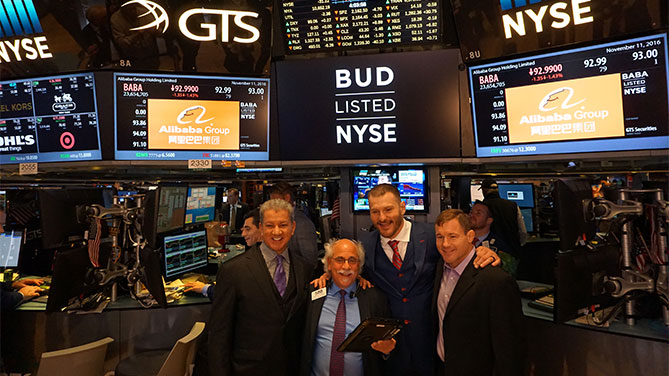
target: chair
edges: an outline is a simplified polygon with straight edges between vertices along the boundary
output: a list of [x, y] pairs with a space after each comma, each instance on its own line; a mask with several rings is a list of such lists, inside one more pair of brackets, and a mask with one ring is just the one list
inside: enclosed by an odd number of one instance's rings
[[37, 376], [104, 376], [104, 362], [107, 349], [107, 345], [114, 341], [110, 336], [97, 341], [75, 347], [49, 352], [42, 353]]
[[125, 359], [121, 360], [117, 366], [115, 372], [115, 376], [186, 376], [190, 374], [190, 364], [192, 364], [195, 355], [197, 339], [203, 332], [205, 325], [203, 322], [196, 322], [189, 333], [177, 341], [171, 351], [160, 350], [148, 351], [135, 354]]

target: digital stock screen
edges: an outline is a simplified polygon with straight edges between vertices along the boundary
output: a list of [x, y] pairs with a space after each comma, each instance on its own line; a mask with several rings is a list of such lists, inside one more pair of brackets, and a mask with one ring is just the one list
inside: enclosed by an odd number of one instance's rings
[[101, 160], [98, 118], [94, 77], [93, 73], [71, 75], [9, 81], [0, 81], [0, 164], [18, 163], [68, 161]]
[[387, 168], [385, 169], [369, 169], [355, 170], [353, 173], [353, 211], [360, 211], [369, 210], [368, 192], [377, 185], [382, 184], [391, 184], [397, 188], [400, 194], [401, 200], [405, 203], [407, 211], [425, 211], [427, 208], [426, 172], [422, 169], [408, 169]]
[[480, 157], [564, 153], [656, 149], [669, 148], [668, 118], [667, 57], [667, 34], [650, 36], [489, 64], [469, 67], [469, 75], [477, 154]]
[[313, 1], [299, 0], [282, 0], [281, 5], [282, 17], [282, 26], [289, 53], [360, 48], [376, 48], [410, 44], [433, 44], [441, 41], [441, 14], [440, 1], [432, 0], [322, 0]]
[[269, 79], [164, 75], [122, 74], [114, 73], [115, 95], [115, 137], [116, 141], [115, 158], [122, 160], [178, 160], [201, 159], [230, 160], [267, 160], [269, 156], [268, 144], [269, 106]]

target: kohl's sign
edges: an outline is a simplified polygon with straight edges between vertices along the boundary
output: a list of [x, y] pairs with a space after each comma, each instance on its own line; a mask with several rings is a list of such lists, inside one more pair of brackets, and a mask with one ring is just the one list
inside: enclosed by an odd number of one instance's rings
[[537, 34], [545, 31], [545, 28], [562, 29], [572, 24], [576, 25], [592, 23], [594, 19], [590, 5], [592, 0], [555, 1], [549, 4], [543, 5], [537, 10], [533, 9], [526, 9], [520, 10], [517, 8], [524, 7], [537, 3], [542, 3], [542, 0], [529, 0], [529, 5], [527, 0], [500, 0], [500, 6], [503, 13], [502, 17], [505, 39], [511, 39], [515, 36], [520, 37], [525, 36], [529, 28], [534, 30]]
[[397, 117], [395, 111], [397, 105], [395, 97], [396, 93], [392, 85], [395, 77], [393, 70], [385, 66], [348, 69], [335, 69], [335, 75], [336, 91], [334, 105], [335, 115], [336, 137], [337, 144], [396, 143]]

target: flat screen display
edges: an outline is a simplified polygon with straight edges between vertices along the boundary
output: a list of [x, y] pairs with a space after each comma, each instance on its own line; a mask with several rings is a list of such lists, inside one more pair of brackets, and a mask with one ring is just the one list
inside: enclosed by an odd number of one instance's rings
[[189, 187], [186, 204], [185, 219], [185, 224], [191, 224], [212, 221], [215, 215], [215, 209], [216, 187]]
[[477, 1], [451, 0], [457, 32], [464, 62], [471, 62], [530, 52], [577, 43], [585, 43], [643, 32], [661, 29], [667, 25], [667, 0], [641, 0], [629, 1], [624, 4], [603, 0], [481, 0]]
[[159, 191], [159, 201], [157, 207], [157, 233], [165, 232], [177, 229], [183, 227], [185, 218], [187, 195], [188, 197], [188, 187], [162, 186]]
[[7, 231], [9, 232], [0, 233], [0, 268], [14, 268], [18, 267], [19, 256], [23, 240], [23, 231]]
[[203, 267], [207, 265], [207, 243], [206, 230], [164, 237], [165, 263], [165, 275], [167, 278]]
[[40, 162], [56, 162], [101, 160], [101, 154], [94, 73], [68, 75], [9, 81], [0, 81], [0, 164]]
[[536, 205], [534, 203], [533, 184], [499, 184], [498, 186], [500, 197], [507, 200], [511, 201], [515, 203], [521, 208], [532, 208]]
[[115, 110], [115, 157], [121, 160], [178, 160], [201, 159], [228, 160], [267, 160], [269, 156], [269, 79], [221, 77], [128, 74], [114, 73]]
[[281, 0], [282, 27], [287, 53], [312, 52], [330, 50], [339, 50], [369, 48], [380, 48], [414, 44], [435, 44], [441, 41], [442, 20], [441, 1], [431, 0], [352, 0], [348, 1], [326, 0], [313, 1], [297, 0]]
[[427, 202], [426, 171], [423, 169], [382, 168], [378, 169], [369, 169], [353, 170], [353, 211], [362, 211], [369, 210], [369, 204], [367, 194], [371, 189], [380, 184], [392, 184], [399, 190], [401, 200], [406, 203], [406, 211], [422, 212], [427, 210], [428, 206]]
[[533, 215], [533, 209], [531, 208], [520, 208], [521, 212], [526, 229], [527, 233], [534, 232]]
[[661, 149], [669, 147], [668, 119], [669, 113], [667, 79], [667, 34], [649, 36], [570, 50], [470, 67], [469, 74], [477, 157], [485, 157], [653, 149]]
[[278, 113], [281, 160], [378, 159], [460, 157], [459, 105], [458, 86], [458, 52], [452, 49], [420, 52], [393, 53], [351, 57], [282, 61], [276, 63]]

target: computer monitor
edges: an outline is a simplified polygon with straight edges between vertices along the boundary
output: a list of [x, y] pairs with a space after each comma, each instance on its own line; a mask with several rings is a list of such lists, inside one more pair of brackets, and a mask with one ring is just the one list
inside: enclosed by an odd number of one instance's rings
[[582, 240], [589, 240], [594, 236], [596, 229], [594, 222], [586, 222], [584, 217], [582, 200], [587, 199], [592, 199], [592, 190], [590, 182], [586, 179], [572, 178], [562, 178], [555, 182], [553, 191], [554, 197], [554, 204], [557, 212], [558, 226], [558, 232], [560, 240], [560, 249], [565, 251], [572, 249]]
[[188, 192], [188, 188], [185, 186], [161, 186], [159, 189], [159, 201], [157, 207], [157, 233], [161, 233], [178, 229], [183, 227], [186, 209], [186, 204]]
[[89, 227], [88, 222], [88, 218], [85, 213], [86, 206], [93, 204], [97, 204], [104, 205], [103, 194], [103, 189], [42, 189], [38, 191], [41, 221], [42, 235], [42, 241], [44, 249], [51, 249], [60, 247], [75, 242], [83, 240], [84, 233]]
[[426, 169], [422, 168], [405, 168], [387, 167], [385, 168], [374, 168], [355, 170], [353, 172], [353, 212], [369, 210], [369, 203], [367, 195], [371, 189], [380, 184], [391, 184], [397, 188], [400, 194], [401, 199], [406, 205], [407, 212], [427, 212], [429, 208], [428, 202], [427, 173]]
[[531, 208], [535, 207], [534, 201], [533, 186], [532, 184], [500, 184], [498, 185], [500, 197], [516, 203], [520, 208]]
[[0, 234], [0, 268], [16, 268], [19, 264], [19, 256], [22, 244], [23, 244], [23, 239], [24, 231], [8, 231]]
[[557, 273], [555, 303], [555, 321], [559, 323], [573, 319], [580, 315], [587, 308], [598, 305], [603, 308], [612, 304], [616, 300], [604, 293], [604, 276], [620, 276], [619, 257], [620, 248], [616, 245], [608, 245], [592, 249], [584, 247], [559, 252], [557, 258]]
[[202, 230], [170, 236], [164, 236], [164, 243], [165, 278], [172, 278], [178, 275], [207, 266], [207, 240], [206, 231]]
[[534, 232], [533, 215], [533, 209], [531, 208], [520, 208], [521, 211], [526, 229], [527, 233]]
[[184, 220], [185, 225], [206, 222], [214, 220], [215, 212], [216, 191], [216, 187], [212, 186], [207, 187], [189, 187], [186, 204], [185, 221]]

